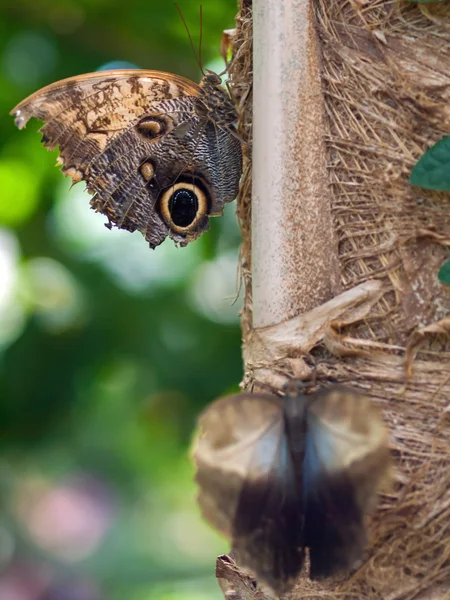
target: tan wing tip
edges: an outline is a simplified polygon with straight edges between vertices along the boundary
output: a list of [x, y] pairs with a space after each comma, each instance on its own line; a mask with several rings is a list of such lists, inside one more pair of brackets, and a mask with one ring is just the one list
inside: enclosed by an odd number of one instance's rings
[[20, 104], [14, 108], [10, 113], [10, 115], [14, 117], [14, 121], [19, 130], [23, 129], [26, 125], [32, 115], [28, 114], [24, 111], [24, 109], [19, 108]]

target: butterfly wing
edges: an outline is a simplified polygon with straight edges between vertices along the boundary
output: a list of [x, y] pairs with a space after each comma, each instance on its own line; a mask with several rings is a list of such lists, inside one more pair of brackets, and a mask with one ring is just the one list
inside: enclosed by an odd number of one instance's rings
[[291, 458], [285, 433], [282, 409], [282, 401], [275, 396], [252, 394], [224, 398], [208, 408], [201, 420], [202, 437], [196, 451], [197, 479], [200, 486], [199, 502], [206, 518], [230, 539], [234, 555], [238, 564], [251, 570], [258, 578], [280, 594], [292, 586], [302, 567], [304, 554], [303, 547], [303, 515], [296, 474]]
[[312, 397], [307, 414], [307, 431], [303, 475], [303, 482], [305, 498], [305, 544], [310, 548], [310, 578], [326, 577], [338, 571], [351, 569], [360, 560], [366, 543], [364, 515], [374, 507], [378, 492], [388, 476], [390, 460], [387, 445], [387, 435], [380, 416], [370, 400], [355, 391], [338, 387]]
[[[91, 206], [108, 217], [109, 223], [130, 231], [140, 230], [153, 248], [161, 243], [167, 235], [183, 246], [209, 228], [208, 214], [221, 214], [224, 203], [233, 200], [237, 192], [240, 173], [240, 143], [224, 128], [220, 128], [200, 110], [207, 104], [204, 88], [182, 77], [156, 71], [119, 70], [94, 73], [66, 79], [39, 90], [13, 109], [16, 125], [22, 129], [32, 116], [45, 122], [42, 131], [44, 145], [51, 149], [60, 148], [59, 162], [65, 175], [69, 175], [74, 182], [86, 181], [88, 190], [93, 196]], [[223, 172], [215, 167], [225, 156], [231, 161], [228, 180], [225, 185]], [[229, 101], [224, 90], [224, 101]]]

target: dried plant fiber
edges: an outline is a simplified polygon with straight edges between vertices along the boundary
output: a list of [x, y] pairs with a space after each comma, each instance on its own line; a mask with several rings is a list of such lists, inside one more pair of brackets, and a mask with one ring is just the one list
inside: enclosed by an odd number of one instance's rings
[[[295, 590], [286, 599], [450, 600], [450, 288], [438, 282], [437, 272], [450, 253], [450, 193], [422, 190], [407, 183], [412, 167], [427, 148], [450, 132], [450, 4], [420, 4], [390, 0], [313, 0], [312, 7], [322, 58], [322, 81], [326, 112], [324, 134], [327, 146], [328, 175], [332, 193], [332, 212], [340, 274], [340, 287], [347, 300], [336, 299], [293, 321], [260, 333], [252, 329], [251, 256], [252, 32], [252, 8], [249, 0], [242, 0], [234, 44], [234, 59], [231, 75], [240, 116], [239, 134], [247, 142], [238, 211], [243, 237], [241, 270], [246, 299], [242, 317], [245, 366], [244, 389], [277, 389], [288, 377], [305, 375], [314, 364], [319, 384], [340, 381], [365, 390], [382, 409], [390, 431], [390, 445], [395, 464], [393, 488], [382, 497], [379, 509], [369, 522], [370, 547], [361, 567], [353, 575], [319, 583], [301, 577]], [[307, 340], [303, 334], [306, 321], [312, 331]], [[350, 296], [358, 299], [350, 309], [346, 302]]]

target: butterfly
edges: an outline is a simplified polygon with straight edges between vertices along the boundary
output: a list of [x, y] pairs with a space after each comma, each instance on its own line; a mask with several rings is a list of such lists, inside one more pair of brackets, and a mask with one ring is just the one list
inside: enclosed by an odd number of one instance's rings
[[390, 461], [386, 431], [379, 413], [368, 398], [349, 388], [336, 386], [313, 394], [290, 393], [284, 398], [267, 394], [245, 394], [225, 397], [213, 402], [199, 418], [199, 433], [194, 450], [197, 482], [199, 486], [198, 500], [204, 517], [230, 540], [233, 556], [239, 566], [249, 569], [263, 583], [280, 595], [292, 588], [302, 569], [305, 558], [305, 548], [309, 549], [310, 578], [319, 579], [354, 568], [360, 560], [367, 542], [364, 516], [376, 507], [377, 493], [389, 481]]
[[225, 203], [232, 201], [237, 195], [242, 168], [241, 144], [234, 130], [236, 114], [232, 100], [221, 84], [221, 77], [206, 69], [199, 85], [180, 76], [158, 71], [125, 69], [98, 72], [69, 78], [52, 84], [36, 92], [18, 104], [11, 112], [19, 129], [23, 129], [31, 117], [44, 121], [42, 142], [49, 149], [60, 148], [58, 160], [64, 174], [71, 177], [74, 183], [84, 180], [92, 197], [90, 206], [108, 218], [107, 228], [114, 226], [130, 231], [140, 230], [153, 249], [168, 236], [183, 247], [209, 229], [209, 217], [222, 214]]

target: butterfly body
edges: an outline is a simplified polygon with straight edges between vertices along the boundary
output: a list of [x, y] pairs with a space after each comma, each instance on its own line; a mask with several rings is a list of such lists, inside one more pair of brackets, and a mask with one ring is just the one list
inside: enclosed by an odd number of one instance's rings
[[[320, 578], [353, 568], [361, 558], [366, 542], [364, 517], [374, 506], [377, 493], [387, 476], [389, 468], [389, 455], [386, 444], [386, 434], [379, 415], [367, 398], [351, 390], [337, 386], [326, 391], [310, 395], [289, 396], [284, 400], [273, 395], [249, 394], [221, 399], [206, 410], [200, 420], [201, 434], [196, 448], [197, 478], [200, 487], [199, 502], [205, 517], [229, 538], [238, 564], [251, 570], [260, 580], [279, 593], [290, 590], [301, 571], [305, 556], [305, 548], [309, 549], [310, 578]], [[221, 430], [219, 438], [217, 432], [219, 422]], [[212, 472], [215, 483], [211, 487]]]
[[32, 116], [44, 122], [42, 141], [47, 148], [60, 148], [59, 162], [64, 173], [72, 178], [73, 182], [86, 181], [88, 191], [93, 195], [91, 206], [108, 217], [109, 224], [131, 231], [140, 230], [153, 249], [168, 236], [181, 245], [185, 245], [209, 228], [209, 216], [222, 214], [224, 204], [234, 199], [237, 194], [241, 170], [241, 146], [232, 128], [237, 116], [233, 104], [217, 75], [206, 73], [199, 85], [179, 76], [161, 72], [126, 69], [93, 73], [63, 80], [40, 90], [19, 104], [12, 112], [18, 127], [23, 128]]

